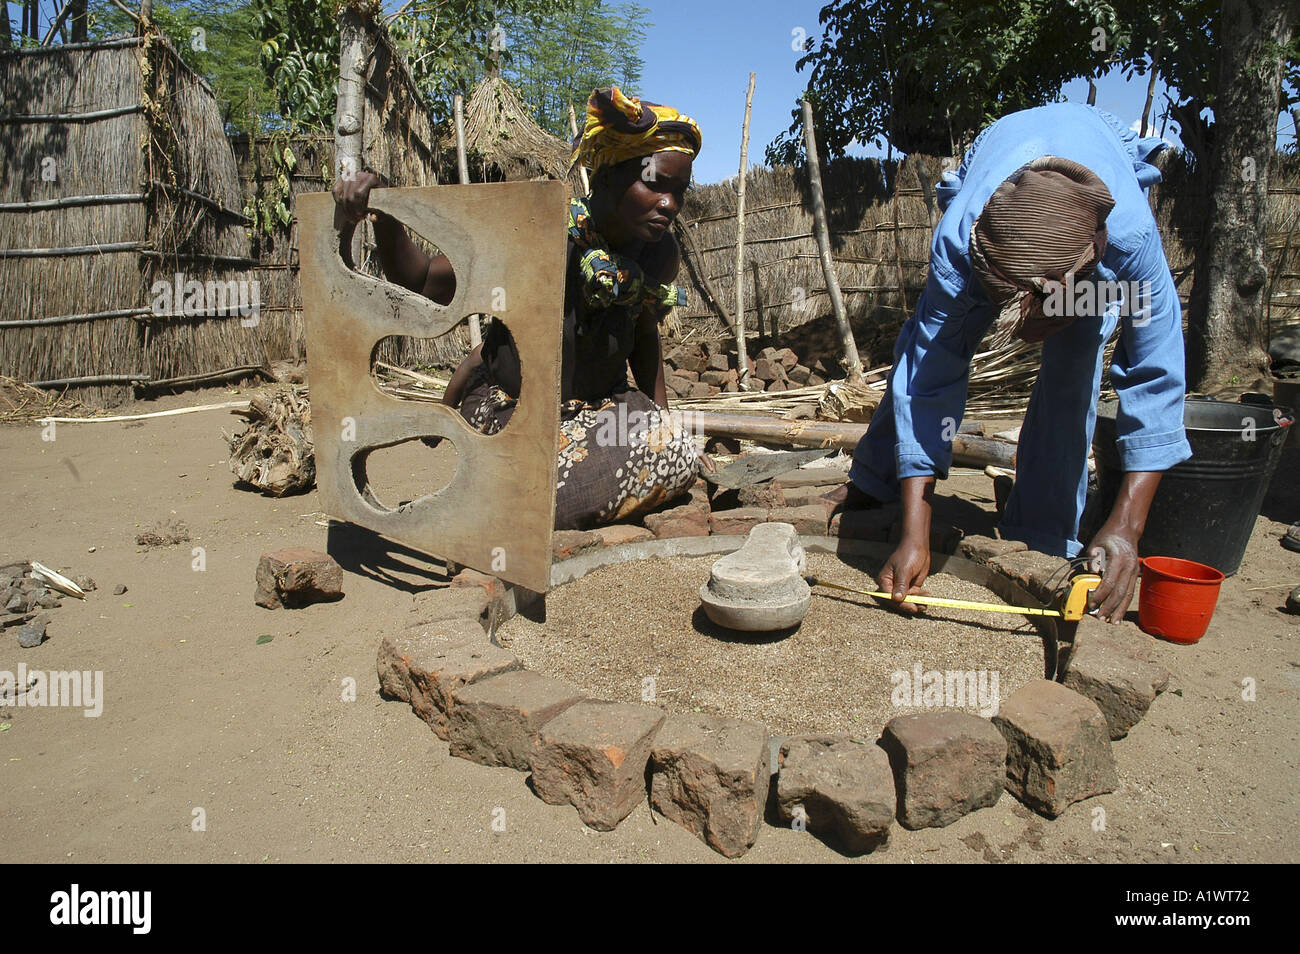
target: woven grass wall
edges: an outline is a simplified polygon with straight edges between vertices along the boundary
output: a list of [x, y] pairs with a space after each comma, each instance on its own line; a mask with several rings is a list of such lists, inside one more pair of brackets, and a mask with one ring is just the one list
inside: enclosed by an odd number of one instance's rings
[[[243, 197], [235, 162], [212, 90], [180, 60], [166, 41], [156, 40], [149, 44], [151, 70], [147, 73], [146, 104], [153, 144], [144, 155], [150, 180], [160, 184], [150, 194], [149, 243], [153, 249], [142, 254], [143, 287], [150, 290], [158, 279], [173, 282], [176, 274], [201, 282], [249, 281], [250, 252], [249, 220], [242, 215]], [[246, 324], [240, 315], [207, 312], [191, 317], [148, 318], [144, 357], [155, 380], [218, 372], [263, 365], [287, 352], [288, 343], [281, 320], [259, 313], [256, 324]]]
[[[323, 133], [284, 138], [241, 135], [231, 138], [246, 206], [257, 197], [264, 199], [273, 192], [272, 183], [282, 173], [289, 179], [291, 219], [288, 225], [280, 226], [268, 233], [258, 230], [253, 233], [251, 254], [258, 264], [249, 269], [249, 277], [258, 280], [261, 290], [263, 320], [272, 321], [284, 337], [281, 356], [298, 360], [305, 356], [305, 333], [303, 324], [301, 290], [298, 272], [298, 224], [292, 199], [301, 193], [328, 191], [334, 160], [333, 136]], [[272, 150], [287, 149], [294, 158], [293, 169], [287, 172], [273, 159]]]
[[[0, 87], [5, 93], [0, 108], [0, 149], [7, 158], [0, 171], [0, 372], [29, 382], [100, 374], [145, 372], [138, 362], [142, 329], [129, 316], [143, 305], [138, 249], [147, 232], [139, 143], [143, 126], [139, 42], [0, 53]], [[78, 396], [91, 404], [121, 399], [128, 387], [94, 388]], [[41, 117], [101, 113], [100, 118], [56, 122]], [[122, 316], [94, 319], [78, 317], [113, 311]]]
[[[909, 155], [902, 163], [868, 159], [847, 159], [827, 164], [823, 177], [837, 275], [863, 362], [869, 366], [889, 364], [896, 334], [925, 286], [932, 225], [939, 218], [932, 188], [944, 169], [956, 167], [952, 159]], [[793, 348], [804, 357], [839, 356], [841, 351], [812, 231], [812, 216], [804, 171], [784, 167], [754, 169], [747, 175], [744, 291], [747, 338]], [[690, 191], [680, 221], [686, 264], [679, 279], [693, 288], [690, 304], [674, 313], [679, 324], [709, 338], [731, 334], [721, 312], [735, 311], [736, 179]], [[1271, 284], [1269, 312], [1272, 327], [1300, 322], [1300, 159], [1277, 156], [1271, 169], [1266, 249]], [[1158, 158], [1166, 179], [1150, 196], [1184, 306], [1191, 287], [1193, 254], [1208, 206], [1203, 184], [1177, 153], [1165, 152]]]
[[270, 328], [241, 326], [239, 315], [172, 318], [152, 314], [154, 279], [239, 280], [250, 260], [237, 173], [211, 90], [182, 63], [166, 39], [150, 37], [0, 53], [0, 84], [7, 106], [0, 108], [0, 148], [19, 160], [6, 165], [0, 196], [0, 372], [28, 382], [97, 377], [98, 382], [76, 387], [77, 397], [91, 405], [110, 406], [131, 396], [131, 381], [157, 382], [265, 361]]

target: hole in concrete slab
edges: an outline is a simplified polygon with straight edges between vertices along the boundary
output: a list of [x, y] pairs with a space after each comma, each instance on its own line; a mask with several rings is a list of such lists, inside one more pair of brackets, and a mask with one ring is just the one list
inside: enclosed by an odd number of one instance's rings
[[[470, 353], [468, 327], [471, 318], [478, 317], [485, 350], [491, 352], [489, 358], [499, 383], [508, 393], [518, 394], [520, 378], [516, 347], [512, 333], [503, 321], [489, 314], [468, 317], [447, 334], [434, 338], [421, 338], [409, 336], [388, 336], [377, 342], [371, 356], [371, 376], [377, 388], [398, 400], [442, 404], [447, 388]], [[493, 405], [483, 406], [489, 394], [484, 367], [470, 373], [464, 384], [458, 408], [476, 430], [483, 421], [494, 418], [499, 426], [493, 433], [503, 430], [510, 415], [506, 409], [493, 409]]]
[[[699, 592], [716, 557], [653, 559], [607, 566], [548, 593], [544, 623], [515, 616], [501, 625], [496, 636], [532, 670], [569, 681], [594, 697], [627, 702], [654, 702], [674, 711], [701, 711], [761, 722], [777, 733], [844, 732], [871, 742], [890, 719], [909, 712], [959, 710], [990, 716], [989, 708], [1021, 686], [1043, 677], [1044, 643], [1040, 633], [1023, 615], [934, 609], [921, 619], [906, 619], [857, 594], [815, 589], [810, 609], [799, 629], [775, 634], [745, 634], [717, 629], [699, 609]], [[808, 553], [808, 571], [824, 579], [874, 590], [871, 572], [878, 567], [866, 558]], [[1005, 602], [991, 590], [942, 572], [932, 575], [926, 587], [932, 595], [1000, 604]]]
[[[460, 456], [449, 439], [415, 439], [388, 446], [362, 451], [353, 460], [353, 477], [359, 491], [373, 506], [388, 510], [398, 509], [422, 497], [434, 494], [445, 488], [455, 476]], [[430, 447], [426, 441], [438, 440], [436, 446]]]

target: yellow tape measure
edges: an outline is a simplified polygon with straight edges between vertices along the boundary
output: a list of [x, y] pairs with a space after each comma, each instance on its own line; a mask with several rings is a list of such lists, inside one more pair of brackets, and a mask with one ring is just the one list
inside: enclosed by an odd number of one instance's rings
[[[996, 604], [917, 595], [909, 595], [902, 601], [915, 604], [987, 612], [1044, 616], [1063, 618], [1068, 621], [1078, 621], [1084, 616], [1089, 595], [1101, 582], [1101, 577], [1095, 574], [1082, 574], [1072, 579], [1063, 610]], [[805, 578], [811, 586], [822, 586], [893, 601], [892, 595], [884, 592], [867, 590], [822, 580], [814, 576], [810, 576]]]

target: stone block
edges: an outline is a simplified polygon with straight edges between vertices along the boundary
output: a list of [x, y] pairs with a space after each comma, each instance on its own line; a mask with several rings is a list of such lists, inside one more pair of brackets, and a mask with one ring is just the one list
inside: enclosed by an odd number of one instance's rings
[[447, 586], [417, 594], [411, 611], [413, 616], [410, 626], [426, 625], [448, 620], [469, 620], [482, 621], [486, 616], [492, 601], [484, 587]]
[[1046, 602], [1051, 601], [1056, 586], [1068, 577], [1068, 561], [1031, 550], [1006, 553], [989, 561], [988, 565], [1017, 583], [1041, 601]]
[[710, 529], [709, 520], [710, 514], [708, 508], [692, 504], [688, 504], [651, 514], [645, 517], [645, 527], [658, 539], [709, 535]]
[[600, 536], [603, 546], [615, 546], [624, 544], [642, 542], [654, 539], [654, 534], [646, 528], [628, 524], [613, 524], [595, 528], [592, 532]]
[[262, 554], [256, 570], [257, 588], [254, 599], [256, 604], [268, 608], [299, 607], [318, 602], [342, 599], [343, 570], [329, 555], [304, 547], [289, 547], [273, 553]]
[[610, 831], [647, 795], [645, 774], [655, 736], [665, 717], [662, 711], [651, 706], [593, 701], [578, 702], [545, 724], [539, 733], [530, 758], [535, 792], [550, 805], [573, 804], [585, 824], [596, 830]]
[[414, 711], [444, 740], [448, 737], [448, 716], [454, 704], [453, 694], [463, 686], [502, 672], [521, 668], [521, 663], [514, 655], [490, 642], [476, 621], [452, 621], [408, 629], [395, 636], [385, 637], [378, 652], [377, 667], [381, 688], [385, 695], [410, 703]]
[[890, 759], [898, 801], [898, 819], [905, 828], [945, 827], [971, 811], [994, 805], [1003, 793], [1006, 770], [1007, 743], [997, 728], [985, 719], [964, 712], [933, 712], [899, 716], [886, 725], [881, 742]]
[[1168, 670], [1133, 648], [1133, 642], [1108, 631], [1130, 627], [1128, 623], [1106, 624], [1086, 616], [1080, 623], [1063, 684], [1095, 703], [1107, 720], [1111, 740], [1122, 738], [1143, 718], [1157, 695], [1167, 687], [1170, 677]]
[[552, 554], [555, 561], [564, 560], [590, 550], [598, 549], [604, 545], [602, 538], [595, 532], [576, 530], [562, 530], [553, 532], [552, 539]]
[[457, 689], [454, 693], [448, 726], [450, 754], [489, 766], [502, 766], [528, 772], [537, 736], [543, 725], [584, 698], [580, 691], [563, 681], [526, 670], [520, 669], [500, 673]]
[[782, 522], [791, 524], [799, 535], [814, 535], [823, 536], [827, 534], [829, 513], [831, 508], [823, 504], [809, 504], [805, 506], [777, 508], [770, 511], [768, 519], [772, 522]]
[[973, 561], [987, 564], [994, 559], [1011, 553], [1022, 552], [1028, 550], [1028, 545], [1020, 541], [1002, 540], [980, 535], [972, 535], [964, 537], [959, 548], [959, 555]]
[[1036, 680], [1021, 687], [1002, 702], [993, 721], [1008, 743], [1006, 789], [1032, 809], [1054, 818], [1074, 803], [1115, 789], [1117, 781], [1107, 720], [1095, 703], [1065, 686], [1047, 680]]
[[815, 736], [790, 738], [780, 747], [777, 801], [781, 818], [796, 827], [804, 827], [849, 854], [863, 854], [886, 842], [896, 809], [893, 775], [887, 754], [877, 745], [856, 743], [844, 737]]
[[778, 481], [772, 480], [760, 483], [743, 486], [737, 489], [737, 499], [740, 507], [754, 507], [768, 509], [787, 506], [782, 486]]
[[763, 818], [770, 782], [768, 732], [762, 725], [707, 713], [670, 714], [656, 737], [650, 760], [650, 795], [652, 807], [666, 817], [682, 825], [719, 853], [734, 858], [744, 854], [755, 842]]
[[744, 535], [749, 533], [755, 526], [767, 522], [769, 512], [766, 508], [752, 507], [740, 507], [734, 509], [713, 511], [709, 518], [709, 525], [712, 533], [720, 535]]

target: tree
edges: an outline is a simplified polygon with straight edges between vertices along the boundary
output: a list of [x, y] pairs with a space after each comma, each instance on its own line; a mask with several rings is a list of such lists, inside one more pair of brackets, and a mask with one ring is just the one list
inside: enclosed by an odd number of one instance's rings
[[[1096, 71], [1110, 56], [1108, 40], [1120, 33], [1120, 21], [1112, 5], [1096, 0], [1023, 0], [995, 5], [982, 0], [883, 0], [867, 4], [857, 0], [834, 0], [819, 13], [825, 35], [808, 39], [797, 69], [812, 68], [805, 98], [815, 104], [819, 138], [829, 157], [841, 157], [850, 143], [884, 138], [903, 153], [958, 154], [980, 128], [1004, 113], [1049, 102], [1068, 79]], [[802, 154], [802, 135], [798, 108], [790, 129], [767, 148], [768, 163], [790, 162]]]
[[[228, 131], [249, 131], [256, 125], [277, 125], [279, 121], [279, 103], [260, 63], [261, 43], [257, 36], [257, 12], [251, 0], [153, 0], [152, 18], [159, 31], [169, 38], [184, 62], [205, 78], [212, 86]], [[127, 14], [107, 0], [93, 0], [89, 9], [89, 34], [97, 39], [136, 31], [136, 24]]]
[[[397, 48], [404, 55], [420, 90], [435, 111], [449, 116], [453, 94], [467, 92], [472, 83], [496, 56], [508, 62], [510, 54], [494, 31], [500, 18], [519, 17], [536, 23], [571, 7], [576, 0], [430, 0], [417, 2], [386, 20]], [[280, 99], [280, 109], [287, 123], [330, 129], [335, 106], [339, 45], [336, 0], [254, 0], [258, 13], [263, 67]], [[376, 0], [355, 0], [372, 15], [379, 15]]]
[[644, 63], [638, 52], [650, 25], [646, 18], [649, 11], [634, 3], [606, 5], [599, 0], [578, 0], [572, 9], [560, 11], [540, 22], [516, 15], [502, 18], [502, 25], [512, 57], [503, 74], [534, 112], [534, 119], [543, 129], [567, 141], [570, 137], [568, 120], [570, 104], [580, 111], [594, 88], [616, 84], [632, 95], [638, 94]]
[[1270, 159], [1274, 152], [1285, 56], [1296, 56], [1293, 40], [1295, 10], [1290, 0], [1225, 0], [1218, 31], [1220, 50], [1213, 107], [1215, 118], [1209, 160], [1211, 206], [1206, 234], [1196, 262], [1189, 319], [1188, 376], [1195, 389], [1206, 392], [1258, 390], [1266, 386], [1269, 364], [1263, 324], [1264, 294], [1268, 279], [1263, 250]]
[[[1117, 68], [1149, 77], [1149, 95], [1158, 76], [1166, 82], [1168, 115], [1174, 119], [1198, 182], [1193, 190], [1210, 194], [1210, 214], [1196, 258], [1188, 320], [1188, 380], [1197, 391], [1257, 388], [1267, 368], [1262, 325], [1264, 266], [1262, 243], [1269, 162], [1275, 150], [1278, 114], [1300, 105], [1300, 38], [1296, 37], [1294, 0], [1161, 0], [1119, 7], [1092, 0], [1020, 0], [997, 8], [968, 0], [946, 2], [834, 0], [820, 12], [826, 35], [813, 41], [798, 67], [812, 67], [807, 95], [818, 107], [819, 132], [832, 156], [842, 155], [847, 144], [886, 135], [899, 150], [957, 154], [979, 128], [1004, 113], [1056, 99], [1064, 81]], [[792, 162], [800, 153], [797, 122], [768, 149], [768, 162]]]

